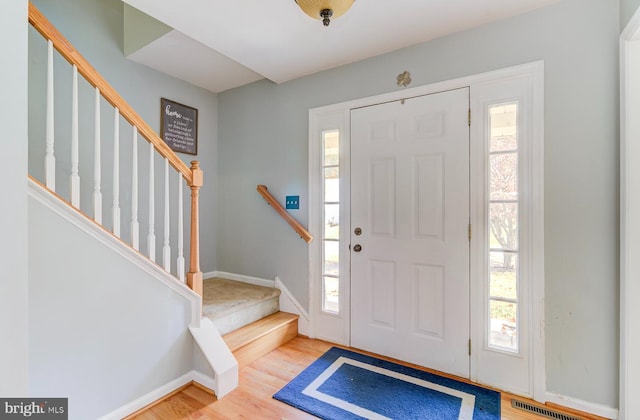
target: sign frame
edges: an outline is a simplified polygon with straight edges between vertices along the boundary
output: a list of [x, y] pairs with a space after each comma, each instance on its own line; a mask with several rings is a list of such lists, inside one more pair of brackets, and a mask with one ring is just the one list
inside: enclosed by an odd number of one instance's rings
[[175, 152], [193, 155], [197, 155], [198, 143], [198, 109], [180, 103], [166, 98], [161, 98], [161, 129], [160, 136], [171, 149]]

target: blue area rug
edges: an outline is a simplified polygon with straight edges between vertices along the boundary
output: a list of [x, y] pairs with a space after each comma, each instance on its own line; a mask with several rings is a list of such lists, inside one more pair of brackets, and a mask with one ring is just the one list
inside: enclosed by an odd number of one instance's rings
[[272, 397], [325, 420], [350, 419], [421, 419], [500, 420], [500, 393], [476, 386], [354, 352], [334, 347], [328, 351]]

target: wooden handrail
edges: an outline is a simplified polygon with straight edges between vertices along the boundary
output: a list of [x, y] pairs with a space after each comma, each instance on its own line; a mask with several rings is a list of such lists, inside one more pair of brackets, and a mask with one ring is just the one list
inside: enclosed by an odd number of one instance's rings
[[[191, 218], [190, 263], [187, 275], [187, 285], [193, 290], [202, 296], [203, 291], [199, 257], [199, 191], [203, 184], [203, 174], [198, 161], [192, 161], [189, 168], [176, 154], [93, 67], [88, 62], [33, 4], [29, 2], [29, 22], [70, 64], [75, 66], [78, 71], [92, 87], [96, 88], [100, 95], [116, 109], [116, 119], [120, 115], [134, 127], [154, 148], [150, 148], [152, 158], [154, 152], [158, 152], [185, 180], [191, 191]], [[155, 246], [150, 246], [150, 260], [156, 262], [152, 256], [155, 252]], [[118, 237], [117, 230], [119, 223], [114, 222], [114, 236]], [[97, 224], [101, 225], [100, 218], [93, 217]], [[114, 206], [119, 196], [115, 193]], [[133, 249], [137, 250], [137, 245], [133, 245]], [[165, 180], [165, 187], [168, 188], [168, 184]], [[169, 207], [165, 203], [165, 210]]]
[[303, 240], [307, 243], [311, 242], [313, 239], [312, 235], [296, 220], [294, 219], [270, 193], [265, 185], [258, 185], [257, 190], [272, 208], [298, 233]]
[[169, 160], [170, 165], [180, 172], [188, 183], [192, 184], [192, 171], [116, 91], [47, 19], [30, 1], [29, 6], [29, 22], [41, 35], [52, 42], [54, 47], [69, 63], [76, 65], [79, 73], [94, 87], [99, 89], [101, 94], [113, 107], [117, 107], [121, 115], [132, 125], [137, 127], [139, 132], [148, 142], [152, 143], [158, 152]]

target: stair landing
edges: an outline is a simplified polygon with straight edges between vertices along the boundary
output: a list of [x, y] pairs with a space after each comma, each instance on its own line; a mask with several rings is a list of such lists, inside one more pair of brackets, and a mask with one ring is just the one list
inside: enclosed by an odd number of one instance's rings
[[210, 319], [222, 336], [279, 311], [279, 302], [280, 290], [272, 288], [254, 285], [222, 278], [211, 278], [203, 281], [203, 292], [202, 315]]

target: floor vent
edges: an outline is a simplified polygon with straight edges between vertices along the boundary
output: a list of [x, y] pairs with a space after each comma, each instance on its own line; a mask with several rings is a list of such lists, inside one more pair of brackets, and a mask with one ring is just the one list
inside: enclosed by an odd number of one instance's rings
[[512, 407], [525, 411], [549, 418], [553, 419], [562, 420], [581, 420], [580, 418], [543, 407], [531, 404], [520, 400], [512, 399], [511, 402]]

